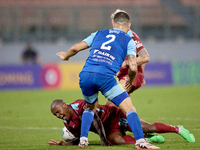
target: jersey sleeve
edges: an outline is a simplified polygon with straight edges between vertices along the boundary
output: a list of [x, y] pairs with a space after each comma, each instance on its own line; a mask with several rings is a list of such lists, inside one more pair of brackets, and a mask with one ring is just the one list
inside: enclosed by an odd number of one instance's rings
[[130, 30], [126, 33], [134, 40], [137, 53], [142, 49], [145, 48], [144, 45], [143, 45], [141, 40], [137, 34], [131, 30]]
[[131, 39], [128, 44], [127, 57], [128, 55], [132, 55], [136, 56], [135, 42]]
[[93, 33], [90, 33], [92, 34], [83, 40], [83, 41], [86, 42], [86, 43], [90, 48], [93, 42], [93, 40], [97, 33], [97, 31]]

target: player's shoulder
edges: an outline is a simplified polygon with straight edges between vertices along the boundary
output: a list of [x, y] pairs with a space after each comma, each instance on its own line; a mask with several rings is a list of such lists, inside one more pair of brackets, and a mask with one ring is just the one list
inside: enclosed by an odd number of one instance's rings
[[81, 99], [79, 99], [70, 104], [73, 109], [78, 110], [79, 110], [79, 108], [84, 106], [86, 104], [85, 100]]
[[139, 37], [134, 31], [130, 30], [126, 33], [130, 35], [129, 36], [133, 37], [131, 38], [136, 38], [141, 39]]

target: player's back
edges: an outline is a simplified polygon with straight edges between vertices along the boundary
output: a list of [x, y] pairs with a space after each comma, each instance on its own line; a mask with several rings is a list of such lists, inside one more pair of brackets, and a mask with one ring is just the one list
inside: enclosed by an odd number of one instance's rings
[[90, 54], [82, 71], [96, 72], [108, 75], [116, 75], [116, 74], [119, 70], [124, 59], [127, 54], [128, 45], [131, 39], [126, 33], [121, 30], [117, 29], [112, 29], [110, 30], [106, 30], [98, 31], [95, 36], [93, 40], [93, 42], [91, 46]]

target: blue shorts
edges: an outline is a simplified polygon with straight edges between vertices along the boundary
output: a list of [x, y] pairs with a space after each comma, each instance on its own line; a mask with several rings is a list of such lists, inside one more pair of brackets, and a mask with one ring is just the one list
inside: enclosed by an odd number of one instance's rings
[[98, 92], [100, 91], [105, 97], [107, 99], [111, 101], [116, 105], [118, 106], [125, 98], [129, 97], [128, 93], [125, 90], [121, 84], [118, 80], [118, 78], [114, 76], [115, 77], [105, 75], [103, 74], [91, 72], [82, 72], [79, 74], [80, 80], [79, 84], [82, 91], [83, 96], [86, 102], [90, 104], [94, 104], [98, 99]]

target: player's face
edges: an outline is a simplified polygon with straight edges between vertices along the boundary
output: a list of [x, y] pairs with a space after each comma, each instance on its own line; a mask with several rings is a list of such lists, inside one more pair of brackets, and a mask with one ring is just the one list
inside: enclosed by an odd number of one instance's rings
[[63, 120], [67, 120], [67, 121], [72, 117], [72, 113], [70, 112], [68, 108], [69, 106], [67, 104], [63, 103], [64, 104], [57, 105], [52, 108], [51, 111], [56, 117], [62, 119]]

